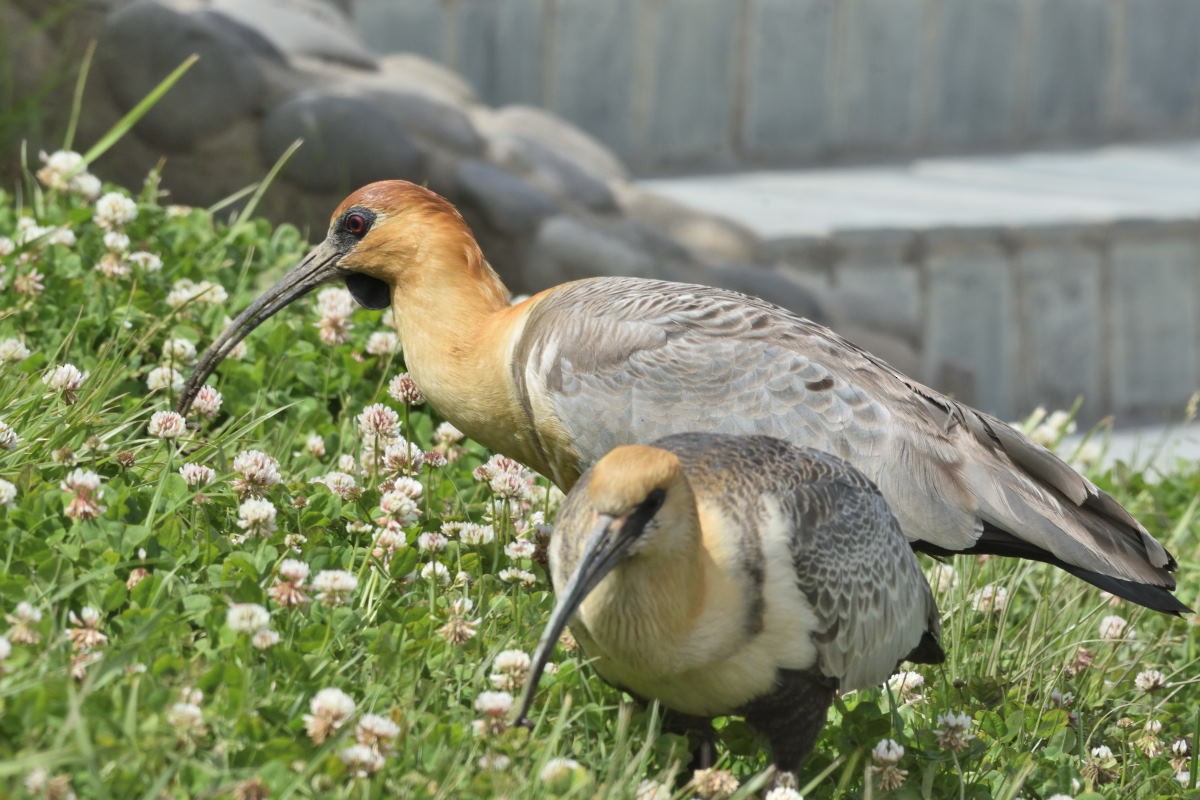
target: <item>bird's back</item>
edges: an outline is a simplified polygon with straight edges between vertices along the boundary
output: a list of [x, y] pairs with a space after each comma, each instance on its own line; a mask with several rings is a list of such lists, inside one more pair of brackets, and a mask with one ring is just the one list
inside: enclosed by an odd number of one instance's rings
[[985, 551], [1039, 558], [1072, 570], [1084, 578], [1165, 611], [1184, 608], [1163, 589], [1173, 588], [1173, 559], [1120, 505], [1056, 457], [1001, 421], [956, 402], [916, 382], [827, 329], [757, 298], [714, 288], [632, 278], [597, 278], [567, 284], [546, 294], [532, 308], [512, 358], [513, 379], [534, 430], [556, 438], [541, 444], [558, 464], [556, 480], [564, 488], [611, 448], [687, 431], [769, 435], [836, 455], [864, 472], [881, 489], [906, 536], [936, 552]]

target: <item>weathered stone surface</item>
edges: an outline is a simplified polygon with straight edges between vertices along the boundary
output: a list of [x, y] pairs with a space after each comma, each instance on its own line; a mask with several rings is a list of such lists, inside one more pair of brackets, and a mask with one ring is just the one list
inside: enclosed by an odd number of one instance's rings
[[921, 293], [919, 273], [915, 266], [902, 263], [875, 263], [859, 262], [840, 264], [835, 271], [836, 286], [829, 294], [826, 301], [832, 323], [837, 327], [851, 324], [875, 331], [884, 332], [914, 345], [921, 341]]
[[546, 103], [549, 109], [596, 136], [619, 153], [628, 155], [637, 152], [630, 117], [633, 107], [638, 11], [638, 0], [611, 0], [602, 4], [588, 0], [561, 0], [556, 4], [552, 28], [554, 61], [548, 66]]
[[648, 225], [675, 239], [687, 249], [692, 256], [702, 261], [713, 263], [751, 263], [759, 257], [759, 241], [751, 231], [727, 218], [701, 211], [658, 194], [641, 190], [635, 185], [616, 182], [613, 186], [618, 205], [623, 213]]
[[544, 20], [548, 18], [548, 0], [470, 0], [456, 5], [456, 66], [489, 104], [500, 105], [514, 103], [538, 104], [542, 102], [543, 81], [542, 66], [546, 56]]
[[1080, 415], [1087, 419], [1095, 418], [1108, 409], [1103, 382], [1104, 340], [1100, 290], [1102, 265], [1099, 250], [1079, 242], [1061, 240], [1040, 242], [1020, 249], [1014, 263], [1022, 291], [1020, 302], [1020, 373], [1017, 414], [1024, 414], [1041, 404], [1048, 408], [1070, 408], [1081, 394], [1084, 400]]
[[1175, 417], [1181, 404], [1197, 386], [1198, 342], [1200, 338], [1200, 306], [1197, 282], [1200, 278], [1200, 253], [1194, 238], [1175, 237], [1116, 239], [1111, 246], [1112, 295], [1111, 401], [1122, 417]]
[[603, 275], [636, 275], [650, 277], [668, 277], [659, 264], [646, 252], [573, 216], [557, 215], [544, 221], [539, 228], [524, 269], [525, 284], [534, 290], [547, 287], [564, 281]]
[[952, 392], [960, 399], [1004, 417], [1015, 414], [1016, 352], [1015, 337], [1010, 335], [1017, 327], [1016, 298], [1010, 266], [998, 249], [981, 243], [972, 245], [966, 237], [953, 236], [947, 242], [933, 236], [927, 262], [928, 288], [923, 359], [925, 380], [936, 388]]
[[743, 152], [752, 159], [805, 158], [820, 152], [829, 146], [833, 139], [830, 93], [838, 88], [833, 82], [834, 0], [759, 0], [749, 5], [745, 108], [740, 136]]
[[1113, 45], [1110, 34], [1110, 4], [1104, 0], [1039, 0], [1032, 27], [1033, 41], [1030, 50], [1030, 81], [1029, 104], [1024, 117], [1025, 132], [1039, 139], [1060, 139], [1074, 135], [1087, 136], [1100, 129], [1105, 117], [1110, 62]]
[[593, 137], [574, 125], [544, 110], [527, 106], [509, 106], [498, 109], [477, 109], [473, 117], [476, 125], [487, 139], [510, 137], [532, 140], [555, 152], [564, 159], [573, 163], [603, 180], [624, 180], [628, 178], [628, 172], [623, 163], [606, 147]]
[[429, 146], [436, 146], [461, 153], [475, 155], [482, 151], [483, 141], [475, 129], [469, 117], [463, 110], [443, 100], [436, 94], [413, 89], [395, 88], [371, 88], [361, 92], [361, 96], [379, 110], [389, 115], [411, 136]]
[[610, 210], [616, 205], [613, 194], [606, 182], [564, 157], [557, 151], [536, 140], [521, 136], [499, 135], [491, 138], [488, 144], [488, 155], [491, 160], [506, 168], [524, 175], [530, 182], [567, 203], [579, 205], [592, 210]]
[[838, 144], [852, 150], [885, 146], [891, 150], [905, 150], [914, 143], [921, 131], [923, 82], [922, 57], [929, 45], [924, 33], [929, 29], [925, 0], [893, 0], [885, 4], [870, 0], [845, 0], [844, 7], [844, 38], [838, 39], [841, 68], [835, 73], [837, 82], [831, 90], [835, 99], [835, 128]]
[[930, 132], [939, 144], [981, 146], [1002, 144], [1011, 141], [1019, 124], [1018, 93], [1022, 60], [1014, 56], [1023, 50], [1021, 17], [1024, 5], [1008, 0], [953, 0], [943, 4], [940, 19], [940, 66], [938, 74], [934, 129]]
[[304, 143], [283, 168], [283, 176], [297, 185], [314, 190], [345, 193], [373, 180], [392, 178], [421, 179], [421, 153], [413, 142], [389, 115], [364, 98], [312, 92], [299, 95], [273, 109], [262, 122], [261, 145], [265, 159], [270, 163], [277, 159], [296, 138], [304, 138]]
[[279, 50], [289, 54], [299, 54], [327, 59], [366, 69], [375, 69], [375, 61], [366, 44], [345, 15], [334, 6], [322, 0], [213, 0], [212, 7], [219, 12], [258, 32]]
[[1118, 132], [1156, 133], [1187, 129], [1194, 130], [1200, 115], [1200, 26], [1200, 4], [1186, 0], [1138, 0], [1125, 6], [1123, 18], [1124, 56], [1122, 60], [1121, 95], [1123, 101], [1118, 122]]
[[138, 0], [120, 7], [108, 16], [97, 56], [115, 100], [124, 109], [131, 108], [190, 53], [200, 54], [200, 59], [180, 81], [137, 125], [136, 132], [164, 150], [181, 151], [257, 109], [265, 87], [257, 59], [244, 39], [230, 39], [230, 25], [222, 25], [214, 14], [181, 14], [149, 0]]
[[377, 53], [393, 53], [399, 51], [414, 53], [439, 61], [447, 61], [446, 43], [448, 22], [444, 3], [439, 0], [407, 0], [400, 2], [393, 0], [354, 0], [354, 23], [369, 46]]
[[[645, 137], [642, 141], [647, 151], [641, 158], [649, 158], [659, 165], [718, 160], [723, 153], [731, 158], [730, 132], [737, 88], [738, 61], [741, 57], [739, 42], [739, 16], [742, 4], [719, 0], [664, 0], [644, 7], [651, 10], [655, 21], [650, 25], [656, 62], [637, 80], [651, 83], [652, 100], [648, 105]], [[681, 25], [686, 26], [686, 35], [680, 35]]]
[[544, 218], [558, 211], [558, 206], [553, 197], [511, 172], [482, 160], [471, 159], [460, 162], [456, 175], [456, 199], [476, 210], [490, 226], [504, 233], [519, 234], [533, 230]]
[[419, 55], [408, 53], [393, 53], [381, 57], [378, 61], [381, 75], [364, 78], [374, 84], [378, 84], [385, 88], [402, 88], [419, 90], [438, 95], [448, 103], [469, 104], [478, 101], [474, 89], [456, 73], [444, 66]]

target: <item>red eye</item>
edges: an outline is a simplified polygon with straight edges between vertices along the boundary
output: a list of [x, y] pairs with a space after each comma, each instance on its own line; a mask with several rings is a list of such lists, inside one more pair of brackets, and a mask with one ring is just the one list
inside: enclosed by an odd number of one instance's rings
[[365, 216], [356, 212], [348, 214], [345, 218], [344, 225], [346, 230], [351, 234], [357, 237], [362, 237], [367, 231], [369, 224]]

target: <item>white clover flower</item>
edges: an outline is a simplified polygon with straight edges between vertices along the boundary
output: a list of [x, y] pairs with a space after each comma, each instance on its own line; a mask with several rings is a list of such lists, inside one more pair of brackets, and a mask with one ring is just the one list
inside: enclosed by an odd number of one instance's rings
[[259, 498], [251, 498], [242, 502], [239, 508], [239, 514], [238, 527], [245, 531], [245, 535], [265, 537], [275, 531], [277, 511], [275, 507], [270, 501]]
[[179, 279], [173, 286], [166, 299], [167, 304], [173, 309], [179, 309], [192, 303], [199, 303], [211, 305], [219, 305], [225, 303], [229, 297], [223, 287], [209, 281], [192, 282], [188, 279]]
[[425, 464], [425, 455], [419, 446], [398, 436], [386, 446], [382, 460], [383, 465], [388, 472], [410, 474], [418, 472]]
[[465, 434], [450, 423], [448, 422], [442, 422], [435, 430], [433, 438], [436, 445], [445, 446], [456, 444], [464, 438]]
[[213, 387], [206, 385], [199, 389], [193, 400], [192, 410], [207, 419], [213, 418], [218, 412], [223, 402], [223, 395]]
[[16, 362], [21, 361], [29, 357], [30, 351], [20, 339], [11, 338], [0, 340], [0, 362]]
[[194, 344], [185, 338], [172, 338], [165, 341], [162, 347], [162, 358], [165, 363], [174, 364], [191, 364], [196, 358], [197, 352]]
[[46, 240], [47, 244], [54, 244], [66, 247], [73, 247], [77, 242], [77, 238], [74, 232], [70, 229], [64, 226], [60, 226], [49, 229], [49, 234]]
[[103, 495], [101, 480], [97, 474], [88, 470], [77, 468], [68, 474], [60, 485], [61, 489], [74, 494], [64, 513], [71, 519], [94, 519], [107, 508], [98, 502]]
[[102, 228], [109, 230], [115, 230], [120, 228], [136, 219], [138, 211], [136, 203], [126, 196], [118, 192], [110, 192], [97, 199], [94, 205], [94, 212], [93, 221]]
[[327, 688], [319, 691], [310, 702], [310, 714], [304, 715], [306, 731], [312, 741], [318, 745], [323, 743], [330, 733], [341, 727], [348, 721], [355, 711], [355, 701], [341, 689]]
[[15, 252], [16, 246], [16, 242], [11, 238], [4, 236], [0, 236], [0, 258], [8, 256]]
[[399, 373], [388, 384], [388, 394], [395, 400], [410, 406], [419, 405], [425, 402], [425, 397], [420, 389], [408, 373]]
[[931, 568], [927, 577], [933, 591], [939, 594], [944, 594], [954, 589], [958, 584], [958, 575], [954, 566], [946, 563], [937, 563]]
[[211, 483], [215, 478], [215, 472], [212, 468], [202, 465], [188, 462], [179, 468], [179, 473], [189, 487], [200, 487]]
[[357, 587], [357, 579], [352, 573], [342, 570], [323, 570], [317, 574], [312, 583], [313, 588], [317, 593], [317, 599], [330, 604], [337, 604], [347, 602]]
[[949, 712], [938, 715], [937, 722], [939, 728], [934, 730], [940, 747], [961, 752], [976, 737], [970, 732], [974, 723], [970, 716], [961, 712]]
[[11, 644], [7, 638], [0, 636], [0, 661], [3, 661], [9, 657], [12, 649]]
[[1124, 618], [1117, 615], [1110, 615], [1101, 619], [1098, 628], [1100, 638], [1106, 641], [1118, 641], [1129, 637], [1127, 630], [1128, 623]]
[[153, 369], [147, 374], [146, 383], [149, 391], [154, 392], [168, 390], [174, 393], [180, 392], [184, 386], [184, 377], [179, 371], [170, 366], [160, 366]]
[[1191, 780], [1190, 770], [1181, 770], [1175, 774], [1175, 779], [1182, 787], [1186, 787], [1190, 786]]
[[371, 747], [360, 744], [355, 744], [342, 749], [339, 753], [339, 757], [348, 768], [354, 778], [365, 779], [383, 767], [385, 762], [384, 757]]
[[973, 610], [985, 613], [1000, 613], [1007, 607], [1008, 593], [1005, 587], [988, 584], [972, 595], [972, 606]]
[[469, 523], [462, 523], [458, 530], [458, 538], [465, 544], [473, 546], [480, 546], [489, 544], [494, 541], [495, 535], [494, 529], [491, 525], [487, 525], [467, 522]]
[[0, 450], [12, 450], [19, 444], [20, 440], [19, 436], [11, 426], [0, 420]]
[[1189, 740], [1184, 738], [1174, 740], [1171, 746], [1171, 751], [1174, 756], [1180, 758], [1184, 758], [1190, 755], [1191, 749]]
[[373, 332], [369, 337], [366, 346], [366, 352], [371, 355], [379, 356], [399, 353], [401, 349], [399, 337], [394, 333], [390, 331]]
[[147, 428], [149, 435], [167, 439], [173, 439], [182, 436], [186, 431], [186, 422], [181, 415], [173, 411], [157, 411], [152, 415]]
[[516, 691], [524, 685], [531, 662], [530, 656], [521, 650], [505, 650], [498, 654], [493, 662], [494, 672], [490, 674], [489, 679], [495, 689], [505, 691]]
[[326, 448], [324, 440], [319, 434], [314, 433], [308, 436], [305, 443], [305, 449], [311, 455], [318, 458], [323, 457], [326, 453]]
[[185, 736], [202, 735], [204, 731], [203, 716], [202, 711], [198, 705], [184, 702], [177, 702], [171, 706], [166, 715], [167, 721], [178, 735]]
[[11, 506], [17, 495], [17, 491], [14, 484], [4, 479], [0, 479], [0, 506]]
[[478, 712], [490, 717], [499, 718], [507, 718], [512, 709], [514, 701], [513, 695], [506, 691], [486, 691], [479, 694], [474, 703], [474, 709]]
[[1151, 669], [1140, 672], [1135, 678], [1135, 687], [1142, 692], [1152, 692], [1165, 686], [1166, 682], [1165, 676], [1158, 670]]
[[128, 235], [118, 231], [110, 231], [104, 235], [103, 240], [105, 247], [112, 253], [122, 254], [126, 252], [130, 245], [130, 239]]
[[78, 392], [89, 373], [82, 372], [71, 363], [57, 365], [42, 376], [43, 383], [53, 390], [65, 393]]
[[504, 551], [507, 557], [513, 560], [530, 559], [536, 553], [537, 547], [535, 543], [527, 539], [519, 538], [514, 540], [504, 547]]
[[353, 476], [339, 471], [332, 471], [321, 477], [314, 479], [312, 483], [324, 485], [341, 498], [349, 500], [357, 497], [363, 492]]
[[1050, 796], [1047, 800], [1075, 800], [1072, 796], [1064, 794], [1059, 793]]
[[804, 800], [803, 796], [794, 788], [786, 786], [781, 786], [772, 789], [766, 793], [764, 800]]
[[72, 181], [86, 170], [87, 165], [82, 155], [76, 152], [67, 150], [59, 150], [49, 155], [44, 152], [39, 152], [39, 158], [44, 166], [37, 171], [36, 176], [41, 183], [50, 189], [60, 191], [72, 191]]
[[902, 759], [905, 753], [905, 749], [899, 744], [891, 739], [883, 739], [876, 744], [872, 751], [872, 758], [876, 763], [887, 764], [896, 764]]
[[41, 610], [26, 601], [20, 601], [14, 610], [12, 621], [18, 624], [33, 625], [40, 623], [43, 618], [43, 614]]
[[536, 576], [532, 573], [523, 569], [513, 568], [507, 568], [502, 570], [498, 573], [498, 577], [504, 582], [519, 583], [525, 586], [533, 586], [536, 582]]
[[903, 701], [915, 700], [922, 698], [920, 693], [926, 680], [920, 673], [913, 671], [901, 671], [891, 676], [887, 682], [888, 688]]
[[390, 749], [394, 741], [401, 733], [400, 727], [390, 719], [378, 714], [363, 714], [355, 728], [355, 737], [359, 744], [375, 747], [382, 751]]
[[[501, 772], [507, 770], [511, 764], [511, 760], [507, 755], [496, 753], [488, 753], [480, 757], [477, 762], [478, 769], [485, 771]], [[641, 799], [639, 794], [639, 800]]]
[[272, 647], [280, 641], [280, 635], [275, 631], [265, 627], [254, 632], [251, 641], [253, 646], [260, 650], [266, 650]]
[[267, 627], [270, 621], [270, 614], [263, 606], [253, 603], [233, 603], [228, 607], [226, 619], [226, 626], [238, 633], [247, 633], [252, 634]]
[[356, 421], [360, 431], [364, 436], [368, 435], [383, 437], [392, 437], [398, 430], [400, 419], [398, 413], [389, 407], [377, 403], [366, 407], [358, 416]]
[[280, 562], [278, 569], [278, 573], [280, 577], [289, 582], [299, 584], [304, 582], [308, 577], [310, 573], [310, 568], [308, 564], [302, 561], [295, 559], [285, 559]]
[[1100, 745], [1091, 749], [1091, 756], [1096, 759], [1102, 761], [1106, 761], [1114, 758], [1112, 749], [1105, 745]]
[[448, 568], [442, 563], [435, 561], [430, 561], [423, 566], [420, 571], [420, 575], [422, 579], [433, 581], [442, 585], [447, 585], [450, 581], [450, 576]]
[[146, 251], [136, 251], [126, 256], [126, 261], [136, 267], [147, 273], [155, 273], [161, 271], [163, 264], [161, 257], [154, 253]]
[[330, 318], [348, 318], [354, 311], [355, 303], [349, 291], [340, 287], [327, 287], [318, 292], [316, 297], [319, 314], [323, 317]]
[[78, 194], [89, 200], [96, 198], [100, 193], [102, 186], [100, 179], [96, 176], [88, 172], [84, 172], [77, 175], [71, 182], [72, 189]]
[[448, 541], [446, 537], [440, 533], [434, 532], [424, 532], [417, 537], [417, 546], [419, 550], [423, 552], [436, 553], [443, 551], [447, 545]]
[[105, 254], [95, 266], [94, 270], [110, 278], [118, 278], [123, 277], [129, 274], [129, 270], [128, 266], [119, 254], [111, 252]]
[[242, 493], [260, 493], [269, 487], [280, 483], [282, 479], [278, 470], [279, 462], [271, 456], [261, 451], [255, 450], [247, 450], [239, 453], [234, 459], [232, 467], [241, 477], [235, 484], [235, 488]]

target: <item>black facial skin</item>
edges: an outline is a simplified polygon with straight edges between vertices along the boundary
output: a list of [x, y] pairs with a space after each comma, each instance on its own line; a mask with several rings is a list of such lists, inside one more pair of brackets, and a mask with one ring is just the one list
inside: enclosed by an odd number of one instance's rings
[[[375, 212], [367, 208], [356, 206], [347, 210], [340, 219], [333, 232], [337, 250], [343, 254], [349, 253], [370, 230], [376, 219]], [[342, 275], [347, 289], [358, 304], [368, 309], [379, 310], [387, 308], [390, 304], [390, 291], [386, 283], [373, 277], [350, 271], [343, 271]]]

